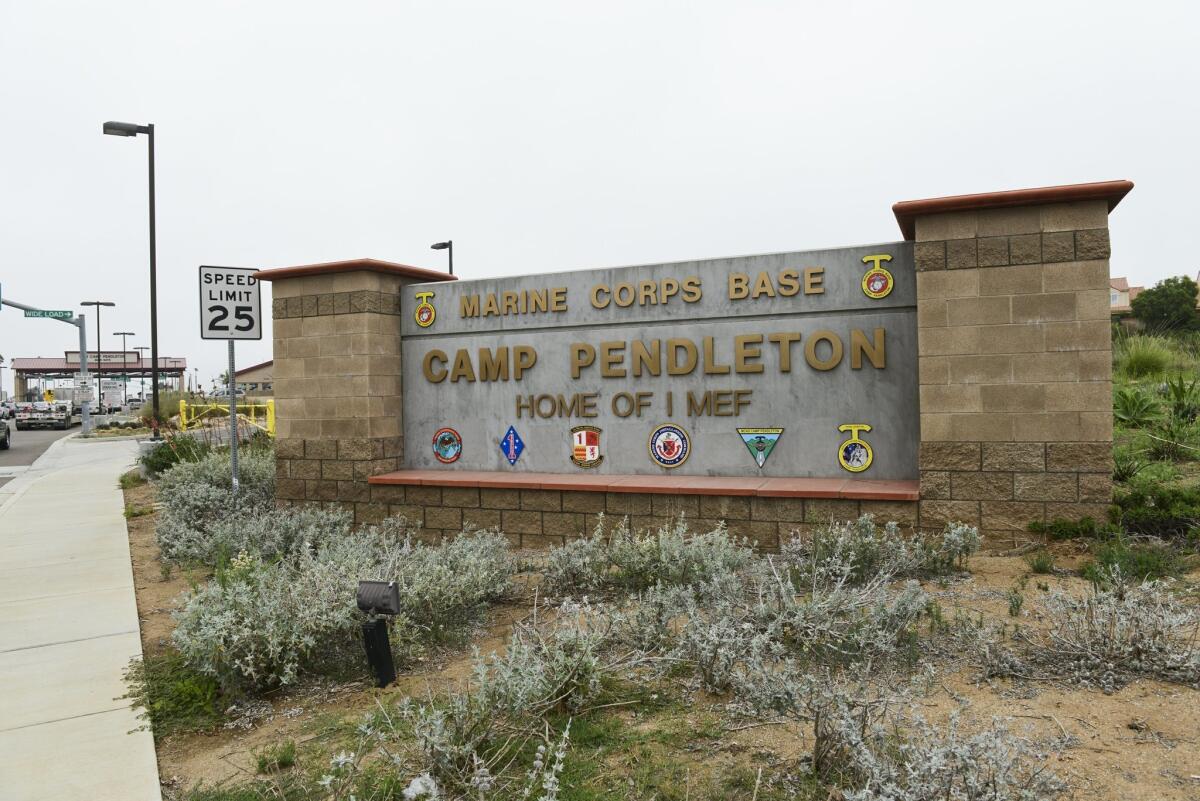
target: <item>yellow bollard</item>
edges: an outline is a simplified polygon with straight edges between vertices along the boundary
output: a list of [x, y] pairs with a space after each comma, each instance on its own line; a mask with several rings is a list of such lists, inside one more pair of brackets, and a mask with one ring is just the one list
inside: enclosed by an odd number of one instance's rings
[[181, 430], [187, 430], [187, 404], [186, 400], [181, 398], [179, 402], [180, 411], [179, 415], [180, 419], [180, 426]]
[[275, 421], [275, 405], [273, 399], [269, 399], [266, 403], [266, 409], [267, 429], [268, 433], [271, 437], [275, 437], [276, 432]]

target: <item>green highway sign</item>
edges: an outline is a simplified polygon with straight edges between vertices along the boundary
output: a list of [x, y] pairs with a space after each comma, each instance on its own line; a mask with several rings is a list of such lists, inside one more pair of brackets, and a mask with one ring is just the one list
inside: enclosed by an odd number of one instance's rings
[[24, 313], [25, 318], [73, 319], [74, 313], [69, 310], [30, 310], [26, 309]]

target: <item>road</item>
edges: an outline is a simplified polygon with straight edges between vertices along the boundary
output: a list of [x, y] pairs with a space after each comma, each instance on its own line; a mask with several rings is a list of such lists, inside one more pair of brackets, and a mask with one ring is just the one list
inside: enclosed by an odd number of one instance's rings
[[11, 433], [11, 446], [9, 450], [0, 450], [0, 487], [18, 473], [23, 472], [22, 468], [29, 466], [54, 442], [78, 430], [74, 428], [66, 431], [41, 429], [16, 431], [12, 420], [8, 420]]

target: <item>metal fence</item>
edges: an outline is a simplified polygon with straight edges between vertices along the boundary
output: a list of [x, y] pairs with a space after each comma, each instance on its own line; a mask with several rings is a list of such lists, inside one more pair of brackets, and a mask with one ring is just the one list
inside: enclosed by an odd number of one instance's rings
[[[190, 430], [202, 427], [209, 421], [227, 421], [229, 416], [229, 405], [225, 403], [189, 403], [185, 400], [180, 399], [179, 422], [181, 430]], [[237, 407], [239, 421], [251, 424], [274, 438], [276, 431], [275, 405], [273, 398], [261, 403], [248, 403], [238, 402]]]

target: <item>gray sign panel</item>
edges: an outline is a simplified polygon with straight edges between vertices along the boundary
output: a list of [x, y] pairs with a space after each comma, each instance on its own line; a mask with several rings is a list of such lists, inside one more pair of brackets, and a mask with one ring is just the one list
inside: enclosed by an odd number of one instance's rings
[[[889, 243], [850, 248], [408, 286], [402, 298], [405, 461], [406, 467], [568, 473], [894, 478], [916, 478], [918, 431], [915, 282], [910, 243]], [[652, 458], [648, 439], [663, 424], [675, 424], [690, 437], [690, 454], [673, 469]], [[838, 460], [840, 445], [852, 437], [839, 426], [865, 424], [872, 428], [857, 435], [868, 444], [873, 457], [867, 469], [851, 473]], [[784, 429], [760, 466], [740, 429]], [[443, 428], [452, 428], [462, 439], [461, 455], [449, 464], [434, 455], [433, 436]], [[597, 451], [576, 452], [571, 429], [585, 425], [598, 430], [600, 462], [582, 469], [571, 457], [590, 463]], [[511, 424], [525, 446], [513, 465], [500, 443]]]

